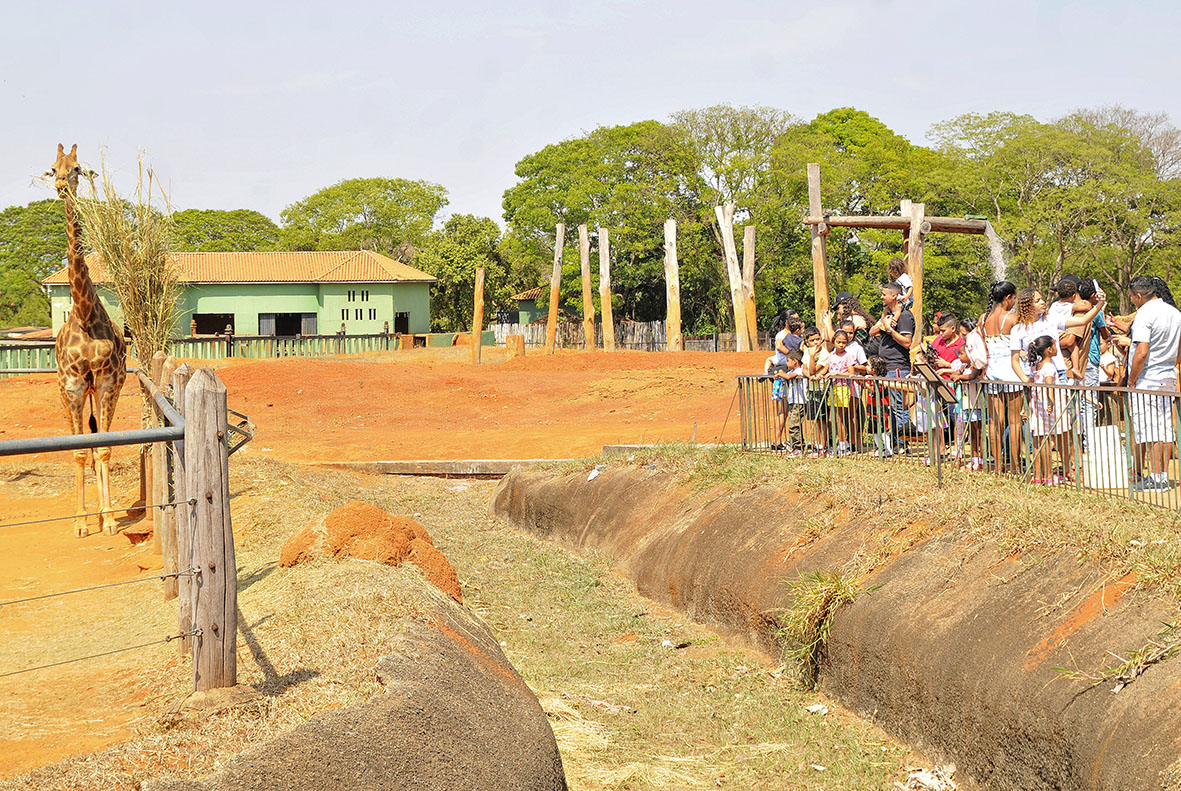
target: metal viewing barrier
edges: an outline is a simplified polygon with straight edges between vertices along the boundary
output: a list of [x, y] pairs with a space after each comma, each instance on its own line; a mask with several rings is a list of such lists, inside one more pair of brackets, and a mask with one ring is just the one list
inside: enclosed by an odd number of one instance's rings
[[743, 450], [814, 458], [864, 456], [886, 461], [903, 461], [935, 467], [941, 486], [944, 466], [1017, 476], [1031, 484], [1093, 491], [1174, 510], [1181, 509], [1181, 483], [1178, 394], [1175, 390], [978, 381], [934, 385], [921, 378], [880, 378], [855, 376], [807, 381], [793, 388], [771, 375], [738, 376], [741, 441]]

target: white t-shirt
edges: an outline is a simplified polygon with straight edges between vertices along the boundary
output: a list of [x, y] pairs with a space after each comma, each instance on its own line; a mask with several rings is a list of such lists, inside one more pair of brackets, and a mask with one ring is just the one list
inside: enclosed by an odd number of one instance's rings
[[1131, 330], [1132, 344], [1148, 343], [1147, 358], [1135, 387], [1146, 381], [1169, 381], [1175, 379], [1178, 348], [1181, 337], [1181, 312], [1169, 305], [1160, 298], [1154, 298], [1144, 303], [1137, 311]]
[[[1051, 320], [1051, 315], [1048, 313], [1040, 319], [1028, 325], [1018, 323], [1013, 326], [1010, 335], [1010, 352], [1017, 351], [1022, 353], [1020, 359], [1027, 373], [1032, 373], [1025, 356], [1025, 352], [1033, 341], [1042, 336], [1049, 336], [1057, 343], [1059, 333], [1065, 330], [1068, 314], [1055, 320]], [[1066, 370], [1065, 362], [1061, 354], [1061, 349], [1057, 348], [1056, 352], [1052, 359], [1055, 369], [1060, 373]]]
[[1117, 374], [1120, 362], [1119, 359], [1113, 352], [1109, 351], [1101, 355], [1100, 364], [1100, 383], [1109, 383], [1114, 381], [1107, 373], [1107, 369], [1110, 364], [1116, 364]]
[[1063, 321], [1072, 315], [1074, 305], [1073, 302], [1065, 303], [1058, 301], [1054, 301], [1047, 308], [1046, 318], [1054, 325], [1061, 320]]
[[773, 362], [774, 365], [785, 365], [787, 361], [785, 354], [779, 350], [779, 346], [787, 335], [789, 331], [786, 327], [776, 334], [775, 339], [774, 359]]
[[[895, 282], [899, 284], [903, 289], [903, 294], [904, 294], [913, 288], [913, 279], [905, 272], [897, 278]], [[908, 306], [913, 303], [913, 294], [904, 300], [904, 304]]]
[[846, 348], [847, 352], [853, 353], [853, 365], [866, 365], [868, 360], [863, 347], [859, 342], [850, 340]]

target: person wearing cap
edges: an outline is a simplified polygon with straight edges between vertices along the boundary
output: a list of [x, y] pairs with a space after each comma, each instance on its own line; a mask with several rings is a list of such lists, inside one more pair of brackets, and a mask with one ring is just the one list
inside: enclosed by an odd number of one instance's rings
[[[882, 286], [881, 296], [884, 308], [883, 317], [869, 329], [869, 336], [881, 338], [879, 354], [886, 361], [886, 377], [904, 379], [910, 376], [910, 349], [915, 328], [914, 316], [901, 303], [902, 287], [896, 282]], [[890, 428], [892, 446], [896, 452], [906, 453], [906, 445], [899, 440], [902, 427], [910, 425], [910, 416], [906, 407], [903, 388], [891, 388], [889, 394], [893, 418]]]

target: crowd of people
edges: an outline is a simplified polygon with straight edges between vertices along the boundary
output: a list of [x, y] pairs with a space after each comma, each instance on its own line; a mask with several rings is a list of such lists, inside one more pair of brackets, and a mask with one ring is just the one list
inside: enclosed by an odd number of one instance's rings
[[1158, 277], [1136, 277], [1128, 287], [1135, 313], [1123, 316], [1108, 315], [1106, 297], [1096, 281], [1064, 274], [1047, 298], [1038, 290], [1004, 281], [992, 283], [988, 308], [978, 317], [958, 317], [945, 312], [935, 313], [934, 335], [917, 340], [911, 311], [913, 284], [901, 259], [893, 258], [887, 269], [890, 281], [881, 287], [882, 315], [875, 320], [849, 292], [841, 292], [815, 326], [806, 326], [796, 311], [783, 311], [772, 326], [772, 353], [765, 362], [764, 375], [772, 380], [771, 395], [776, 419], [772, 447], [792, 455], [837, 456], [866, 451], [884, 457], [907, 453], [915, 437], [928, 438], [927, 464], [946, 454], [966, 469], [1028, 474], [1037, 483], [1056, 484], [1075, 480], [1082, 454], [1091, 453], [1100, 425], [1121, 425], [1132, 445], [1131, 486], [1138, 491], [1169, 490], [1168, 464], [1177, 454], [1175, 396], [1181, 388], [1181, 314], [1166, 283]]

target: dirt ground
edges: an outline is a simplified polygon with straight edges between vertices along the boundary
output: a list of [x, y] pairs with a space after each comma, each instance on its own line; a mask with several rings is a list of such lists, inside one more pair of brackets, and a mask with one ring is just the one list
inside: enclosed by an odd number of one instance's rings
[[[443, 349], [349, 357], [217, 362], [216, 368], [228, 388], [230, 408], [248, 415], [257, 427], [256, 438], [247, 451], [292, 461], [506, 458], [559, 458], [597, 455], [604, 444], [688, 440], [707, 442], [738, 439], [737, 404], [726, 421], [738, 374], [760, 371], [765, 354], [619, 352], [614, 354], [563, 352], [550, 356], [535, 354], [505, 362], [503, 350], [487, 350], [484, 365], [472, 366], [468, 349]], [[0, 380], [0, 440], [32, 437], [60, 431], [63, 420], [53, 375], [42, 375]], [[138, 413], [138, 386], [129, 378], [117, 411], [114, 428], [134, 428]]]
[[[212, 363], [227, 386], [230, 407], [248, 415], [256, 426], [256, 438], [242, 453], [291, 461], [486, 458], [558, 458], [599, 454], [603, 444], [690, 439], [705, 442], [738, 438], [737, 406], [726, 421], [735, 388], [734, 375], [760, 370], [764, 354], [577, 353], [535, 354], [505, 362], [503, 349], [484, 350], [485, 366], [472, 366], [469, 349], [444, 349], [329, 359], [235, 360]], [[0, 708], [15, 714], [0, 731], [0, 779], [58, 758], [115, 743], [132, 731], [176, 647], [167, 645], [48, 670], [4, 676], [26, 668], [151, 640], [167, 633], [171, 610], [156, 604], [159, 583], [146, 583], [30, 604], [0, 606]], [[134, 546], [123, 535], [103, 536], [92, 516], [90, 537], [77, 541], [68, 520], [21, 526], [11, 523], [73, 514], [72, 455], [58, 452], [0, 461], [0, 601], [150, 576], [162, 567], [150, 544]], [[53, 375], [0, 378], [0, 441], [64, 433], [64, 420]], [[129, 505], [137, 494], [133, 449], [114, 449], [115, 504]], [[118, 404], [113, 430], [139, 427], [139, 387], [130, 376]], [[89, 510], [97, 510], [94, 485], [87, 492]], [[86, 628], [88, 623], [107, 624], [107, 633]], [[135, 520], [120, 518], [121, 530]]]

